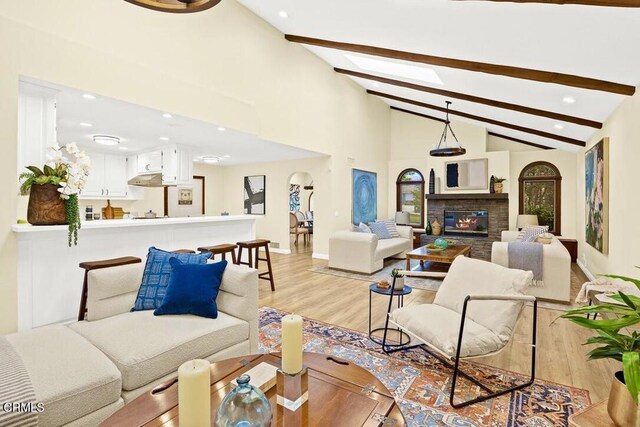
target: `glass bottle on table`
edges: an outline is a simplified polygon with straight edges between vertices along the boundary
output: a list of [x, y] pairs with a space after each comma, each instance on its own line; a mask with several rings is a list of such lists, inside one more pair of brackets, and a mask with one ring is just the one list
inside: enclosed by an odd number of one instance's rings
[[272, 411], [270, 403], [263, 392], [259, 389], [250, 385], [250, 375], [243, 375], [237, 378], [237, 386], [229, 392], [221, 402], [216, 415], [214, 425], [216, 427], [267, 427], [271, 425], [272, 417]]

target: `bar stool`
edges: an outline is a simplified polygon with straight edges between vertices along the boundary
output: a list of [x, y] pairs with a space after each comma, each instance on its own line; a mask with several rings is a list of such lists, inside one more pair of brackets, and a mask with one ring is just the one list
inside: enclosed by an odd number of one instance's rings
[[[258, 269], [259, 261], [267, 261], [268, 272], [259, 273], [258, 278], [270, 281], [271, 290], [275, 291], [271, 261], [270, 259], [269, 246], [270, 240], [258, 239], [249, 241], [240, 242], [236, 243], [239, 248], [237, 264], [242, 265], [246, 265], [252, 268]], [[242, 261], [242, 256], [243, 248], [248, 249], [248, 262]], [[265, 249], [266, 258], [260, 258], [259, 253], [260, 247]], [[255, 265], [253, 262], [255, 256]], [[255, 254], [251, 251], [254, 250]]]
[[215, 255], [222, 254], [222, 260], [226, 260], [226, 254], [231, 252], [232, 261], [235, 265], [237, 263], [236, 258], [235, 250], [237, 246], [234, 244], [219, 244], [219, 245], [199, 247], [197, 250], [201, 252], [211, 252], [212, 254], [211, 259], [215, 259]]

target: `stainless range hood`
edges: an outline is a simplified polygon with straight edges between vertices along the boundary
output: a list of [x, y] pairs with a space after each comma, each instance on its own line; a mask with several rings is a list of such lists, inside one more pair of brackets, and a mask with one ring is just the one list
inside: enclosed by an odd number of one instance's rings
[[150, 187], [162, 187], [166, 186], [162, 184], [162, 173], [154, 173], [152, 174], [146, 174], [138, 175], [132, 178], [128, 182], [128, 184], [133, 186]]

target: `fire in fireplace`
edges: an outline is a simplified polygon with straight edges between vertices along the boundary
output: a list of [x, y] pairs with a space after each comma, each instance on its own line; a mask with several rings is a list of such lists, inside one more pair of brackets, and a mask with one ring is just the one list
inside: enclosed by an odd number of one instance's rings
[[444, 211], [444, 235], [488, 237], [488, 210], [466, 211], [459, 210], [457, 211]]

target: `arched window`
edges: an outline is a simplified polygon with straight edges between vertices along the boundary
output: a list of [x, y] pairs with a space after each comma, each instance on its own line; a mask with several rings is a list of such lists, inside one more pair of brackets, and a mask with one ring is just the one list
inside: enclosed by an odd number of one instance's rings
[[519, 210], [520, 214], [534, 214], [538, 216], [539, 225], [548, 225], [550, 232], [556, 235], [561, 235], [561, 182], [562, 178], [557, 167], [548, 162], [538, 161], [527, 165], [522, 171], [519, 177]]
[[424, 225], [424, 204], [425, 200], [424, 179], [423, 175], [416, 169], [406, 169], [398, 176], [396, 184], [397, 186], [397, 199], [396, 210], [399, 211], [409, 212], [410, 216], [410, 225], [421, 229]]

